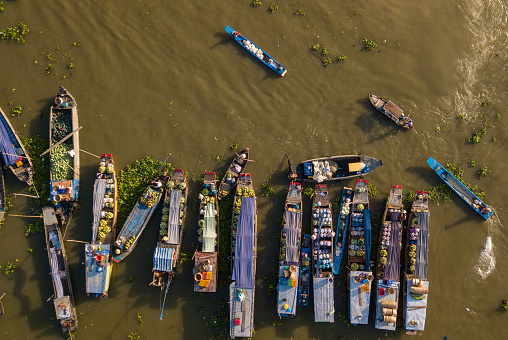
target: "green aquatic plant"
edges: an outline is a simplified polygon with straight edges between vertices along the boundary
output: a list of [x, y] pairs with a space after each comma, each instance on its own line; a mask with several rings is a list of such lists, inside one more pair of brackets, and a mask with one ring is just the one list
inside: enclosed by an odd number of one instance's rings
[[4, 3], [2, 0], [0, 3], [0, 12], [3, 12], [4, 10]]
[[52, 64], [48, 64], [48, 65], [45, 70], [46, 70], [46, 74], [48, 75], [53, 71], [54, 67], [54, 65]]
[[306, 11], [303, 9], [297, 9], [295, 12], [296, 15], [301, 15], [305, 16], [306, 15]]
[[490, 172], [490, 169], [489, 171], [487, 167], [488, 166], [484, 165], [478, 170], [478, 175], [480, 179], [486, 176], [488, 172]]
[[331, 58], [327, 58], [322, 60], [323, 66], [325, 66], [325, 68], [328, 64], [332, 63], [332, 59]]
[[18, 22], [18, 24], [14, 27], [8, 27], [0, 31], [0, 35], [2, 38], [2, 40], [8, 40], [12, 42], [17, 42], [17, 43], [21, 42], [24, 43], [26, 42], [24, 38], [27, 36], [30, 31], [29, 27], [23, 22]]
[[273, 13], [274, 11], [279, 9], [279, 8], [278, 4], [271, 4], [270, 7], [271, 12]]
[[142, 318], [141, 314], [138, 312], [137, 315], [137, 319], [141, 326], [142, 324], [143, 326], [144, 320]]
[[[2, 268], [3, 275], [7, 275], [14, 272], [18, 266], [14, 264], [13, 263], [12, 261], [8, 261], [4, 268], [0, 265], [1, 270]], [[16, 261], [18, 261], [17, 259]]]
[[369, 39], [365, 38], [362, 40], [365, 44], [365, 48], [368, 50], [373, 50], [377, 47], [376, 43], [372, 40], [367, 40]]
[[323, 56], [327, 56], [328, 55], [328, 51], [326, 47], [323, 47], [323, 49], [321, 53]]
[[274, 195], [274, 190], [270, 184], [266, 182], [264, 183], [262, 183], [262, 196], [264, 196], [266, 197]]
[[474, 160], [469, 160], [468, 164], [469, 162], [469, 167], [472, 168], [476, 166], [476, 164]]
[[473, 144], [478, 143], [479, 143], [481, 138], [487, 133], [487, 129], [484, 127], [480, 130], [475, 130], [472, 135], [472, 136], [468, 138], [468, 142]]
[[376, 186], [368, 182], [368, 193], [369, 197], [371, 197], [376, 196], [379, 192], [379, 191]]
[[74, 65], [71, 61], [67, 66], [67, 68], [71, 70], [74, 69]]
[[312, 46], [312, 49], [315, 51], [319, 50], [321, 47], [321, 45], [320, 44], [316, 44]]
[[127, 339], [130, 340], [140, 340], [140, 336], [137, 331], [132, 331], [134, 332], [130, 332], [127, 336]]
[[19, 116], [22, 112], [22, 106], [18, 105], [11, 108], [11, 116], [16, 117], [14, 116]]
[[343, 62], [347, 60], [347, 56], [346, 56], [343, 54], [341, 54], [341, 55], [337, 57], [337, 61], [339, 62]]
[[310, 187], [307, 187], [303, 189], [302, 194], [306, 197], [310, 199], [313, 195], [314, 193], [314, 189]]
[[240, 144], [235, 143], [235, 144], [230, 145], [230, 148], [234, 151], [236, 151], [238, 149], [239, 145]]
[[501, 304], [501, 308], [503, 312], [507, 312], [508, 310], [508, 302], [507, 300], [503, 300]]
[[254, 6], [261, 6], [262, 5], [261, 1], [257, 0], [254, 0], [253, 3]]

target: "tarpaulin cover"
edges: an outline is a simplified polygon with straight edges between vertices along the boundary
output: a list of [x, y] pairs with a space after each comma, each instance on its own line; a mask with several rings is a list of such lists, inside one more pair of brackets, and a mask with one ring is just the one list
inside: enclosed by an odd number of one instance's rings
[[295, 212], [286, 210], [285, 215], [285, 219], [284, 230], [286, 234], [286, 251], [285, 264], [290, 265], [298, 265], [299, 259], [299, 247], [298, 242], [300, 237], [301, 229], [302, 212], [299, 211]]
[[170, 195], [169, 211], [168, 222], [168, 244], [179, 244], [180, 242], [179, 238], [180, 234], [180, 207], [182, 195], [182, 191], [176, 190], [171, 190]]
[[396, 211], [391, 213], [391, 222], [390, 241], [387, 254], [387, 260], [383, 278], [386, 280], [400, 281], [400, 228], [399, 230], [400, 221], [399, 223], [400, 212]]
[[64, 296], [64, 293], [62, 284], [61, 279], [59, 273], [59, 267], [57, 255], [54, 247], [52, 247], [48, 250], [50, 250], [50, 259], [51, 273], [54, 284], [55, 290], [56, 298], [60, 298]]
[[334, 322], [334, 287], [332, 278], [313, 278], [314, 298], [314, 308], [315, 322]]
[[236, 237], [235, 258], [232, 276], [236, 288], [254, 288], [254, 250], [255, 212], [256, 206], [254, 197], [243, 197], [240, 210]]
[[8, 166], [15, 163], [19, 156], [17, 156], [15, 149], [12, 143], [7, 130], [3, 122], [0, 126], [0, 151], [1, 151], [4, 163], [4, 166]]
[[215, 205], [209, 202], [205, 207], [204, 219], [203, 240], [203, 252], [215, 252], [215, 241], [217, 236], [216, 231], [215, 208], [214, 210]]
[[371, 210], [365, 209], [364, 208], [363, 213], [364, 232], [365, 254], [366, 266], [365, 270], [370, 270], [370, 263], [371, 241]]
[[104, 179], [96, 179], [94, 184], [93, 197], [93, 212], [92, 239], [91, 243], [94, 244], [96, 241], [97, 236], [101, 217], [101, 213], [103, 205], [106, 188], [107, 181]]
[[156, 248], [154, 253], [153, 264], [153, 270], [168, 272], [172, 271], [172, 266], [173, 258], [175, 253], [175, 249], [162, 246], [161, 244], [158, 244]]
[[415, 278], [423, 280], [427, 280], [427, 256], [428, 236], [429, 216], [429, 212], [417, 212], [418, 222], [418, 226], [420, 230], [418, 234], [417, 247], [416, 251], [415, 274]]

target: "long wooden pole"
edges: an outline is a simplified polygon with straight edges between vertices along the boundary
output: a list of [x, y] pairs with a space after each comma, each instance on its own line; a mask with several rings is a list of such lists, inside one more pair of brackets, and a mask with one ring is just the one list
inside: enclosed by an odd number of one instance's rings
[[79, 149], [80, 152], [83, 152], [90, 155], [100, 159], [101, 157], [91, 153], [82, 149]]
[[31, 218], [41, 218], [44, 216], [40, 215], [38, 216], [28, 215], [20, 215], [12, 214], [8, 214], [8, 216], [22, 217]]
[[28, 157], [19, 155], [12, 154], [6, 153], [2, 153], [5, 155], [14, 156], [23, 158], [28, 159]]
[[77, 240], [67, 240], [68, 242], [72, 242], [79, 243], [88, 244], [88, 242]]
[[13, 193], [13, 195], [18, 196], [23, 196], [31, 198], [39, 198], [39, 196], [29, 195], [25, 194]]
[[79, 177], [80, 175], [80, 173], [76, 171], [73, 167], [69, 165], [66, 161], [62, 160], [61, 161], [65, 164], [69, 167], [69, 168], [73, 170], [73, 172], [77, 174]]
[[75, 130], [73, 131], [58, 142], [56, 143], [41, 154], [40, 156], [42, 156], [49, 152], [54, 148], [62, 143], [72, 136], [81, 129], [82, 129], [82, 125]]

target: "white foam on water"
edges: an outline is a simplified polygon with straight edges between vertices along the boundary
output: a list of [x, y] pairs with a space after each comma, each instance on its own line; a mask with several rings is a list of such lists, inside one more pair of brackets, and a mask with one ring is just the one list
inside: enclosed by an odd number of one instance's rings
[[495, 268], [496, 264], [496, 260], [494, 252], [494, 247], [492, 241], [492, 237], [488, 236], [485, 241], [483, 248], [479, 256], [475, 269], [476, 273], [484, 280], [490, 275]]

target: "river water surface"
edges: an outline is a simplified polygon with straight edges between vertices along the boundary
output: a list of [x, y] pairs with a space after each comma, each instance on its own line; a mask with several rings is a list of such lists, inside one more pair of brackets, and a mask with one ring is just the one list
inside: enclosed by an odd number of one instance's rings
[[[255, 338], [270, 339], [397, 339], [410, 337], [379, 331], [372, 325], [348, 327], [338, 315], [347, 312], [343, 286], [335, 291], [335, 324], [314, 324], [312, 307], [299, 309], [295, 318], [277, 320], [274, 295], [270, 295], [266, 278], [276, 273], [279, 235], [278, 221], [283, 213], [283, 194], [288, 183], [284, 176], [287, 152], [292, 162], [332, 154], [363, 153], [383, 160], [384, 165], [366, 178], [381, 191], [371, 199], [374, 214], [382, 210], [383, 200], [392, 184], [401, 184], [405, 190], [422, 190], [441, 183], [425, 162], [430, 155], [442, 163], [453, 162], [465, 170], [464, 178], [486, 190], [486, 201], [499, 212], [488, 224], [456, 196], [451, 203], [431, 204], [429, 269], [430, 291], [426, 328], [421, 336], [425, 339], [507, 339], [506, 315], [500, 313], [500, 301], [507, 298], [508, 233], [501, 223], [507, 219], [504, 188], [508, 187], [506, 172], [508, 103], [506, 62], [508, 58], [507, 0], [409, 1], [278, 1], [279, 9], [271, 13], [268, 0], [255, 8], [250, 0], [138, 1], [26, 1], [4, 1], [5, 11], [0, 13], [1, 29], [23, 20], [31, 29], [25, 44], [0, 42], [0, 105], [9, 112], [9, 102], [24, 107], [20, 117], [10, 120], [21, 135], [48, 137], [48, 111], [60, 84], [75, 96], [80, 112], [80, 148], [96, 154], [112, 153], [119, 169], [146, 155], [163, 161], [169, 152], [174, 165], [200, 177], [205, 170], [224, 171], [233, 154], [230, 145], [250, 146], [253, 162], [247, 166], [259, 195], [264, 181], [269, 181], [278, 195], [258, 198], [259, 224]], [[149, 286], [159, 211], [131, 256], [114, 267], [109, 297], [100, 301], [85, 296], [83, 244], [66, 242], [79, 316], [78, 339], [124, 339], [133, 331], [143, 338], [202, 339], [219, 337], [209, 322], [218, 308], [213, 296], [193, 293], [191, 264], [181, 265], [168, 295], [163, 321], [159, 321], [159, 289]], [[25, 218], [8, 216], [1, 230], [0, 265], [18, 259], [16, 272], [0, 278], [0, 293], [6, 292], [3, 302], [7, 314], [0, 319], [0, 333], [4, 339], [63, 339], [49, 298], [53, 293], [43, 234], [24, 236]], [[92, 184], [98, 161], [82, 153], [81, 205], [66, 238], [74, 240], [90, 241]], [[283, 78], [270, 71], [229, 38], [223, 27], [232, 26], [289, 69]], [[391, 99], [413, 117], [415, 130], [403, 132], [373, 109], [366, 96], [371, 93]], [[191, 255], [196, 244], [197, 210], [190, 208], [183, 250]], [[13, 199], [12, 214], [30, 214], [29, 201], [21, 197]], [[488, 132], [477, 145], [466, 142], [475, 129], [482, 129], [485, 119]], [[326, 46], [333, 63], [322, 67], [323, 56], [310, 48], [317, 43]], [[7, 192], [26, 193], [26, 188], [7, 173]], [[332, 200], [340, 194], [343, 185], [354, 186], [354, 181], [330, 185]], [[479, 181], [476, 171], [485, 164], [491, 172]], [[374, 40], [377, 46], [372, 52], [365, 49], [362, 39]], [[196, 199], [200, 187], [195, 183], [190, 186], [190, 202]], [[227, 286], [220, 286], [216, 296], [227, 300]], [[335, 61], [340, 54], [348, 57], [344, 63]], [[303, 9], [306, 15], [295, 15], [296, 9]], [[475, 160], [476, 168], [469, 168], [468, 161]], [[311, 223], [307, 212], [303, 224]], [[46, 74], [49, 63], [54, 69]]]

